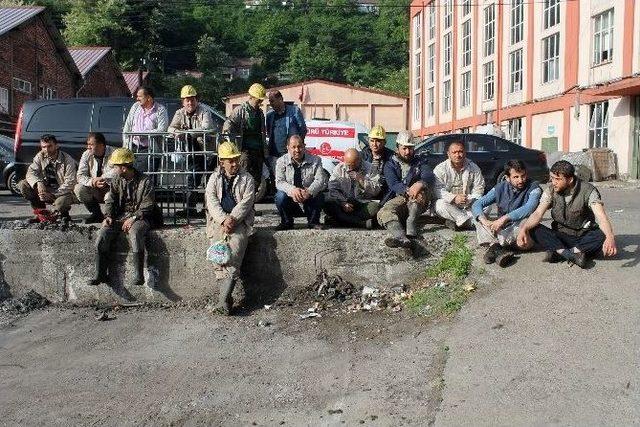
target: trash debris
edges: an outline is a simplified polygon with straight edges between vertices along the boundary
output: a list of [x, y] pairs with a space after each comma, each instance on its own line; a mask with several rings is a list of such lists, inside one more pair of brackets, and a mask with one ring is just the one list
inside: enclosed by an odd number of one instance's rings
[[1, 306], [2, 311], [18, 313], [25, 313], [42, 308], [50, 304], [50, 301], [35, 291], [30, 289], [23, 297], [8, 300], [3, 302]]
[[622, 213], [625, 211], [622, 209], [617, 209], [619, 210], [614, 210], [615, 213]]
[[468, 283], [463, 286], [463, 290], [467, 292], [472, 292], [476, 290], [476, 286], [475, 283]]
[[270, 310], [272, 307], [272, 305], [264, 305], [264, 309], [266, 310]]
[[266, 320], [260, 320], [257, 322], [257, 326], [259, 327], [263, 327], [263, 328], [271, 326], [271, 322], [270, 322]]
[[104, 310], [99, 314], [95, 316], [95, 320], [100, 321], [107, 321], [115, 319], [115, 316], [113, 317], [110, 316], [107, 310]]
[[311, 318], [322, 317], [320, 313], [314, 312], [309, 312], [307, 313], [301, 314], [299, 315], [301, 319], [306, 319]]

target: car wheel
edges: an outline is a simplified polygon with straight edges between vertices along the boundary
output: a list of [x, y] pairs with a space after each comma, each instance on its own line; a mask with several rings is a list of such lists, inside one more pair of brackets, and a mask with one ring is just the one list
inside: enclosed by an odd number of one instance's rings
[[19, 179], [16, 171], [14, 170], [9, 173], [9, 174], [7, 178], [6, 186], [14, 195], [19, 196], [21, 195], [18, 186]]

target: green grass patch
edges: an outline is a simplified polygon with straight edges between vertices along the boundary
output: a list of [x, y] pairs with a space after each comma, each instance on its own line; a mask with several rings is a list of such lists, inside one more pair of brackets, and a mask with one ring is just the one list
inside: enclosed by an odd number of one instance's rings
[[466, 277], [469, 273], [473, 257], [473, 252], [466, 246], [467, 240], [467, 236], [460, 234], [456, 234], [454, 237], [452, 247], [446, 252], [441, 260], [436, 264], [428, 268], [426, 272], [427, 276], [433, 278], [437, 277], [445, 273], [450, 274], [453, 278], [458, 279]]

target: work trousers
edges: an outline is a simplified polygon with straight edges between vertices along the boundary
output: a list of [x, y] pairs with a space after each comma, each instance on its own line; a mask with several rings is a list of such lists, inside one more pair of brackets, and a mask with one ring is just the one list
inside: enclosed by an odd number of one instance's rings
[[364, 222], [375, 217], [380, 208], [380, 204], [374, 201], [366, 202], [353, 201], [349, 202], [354, 206], [354, 210], [351, 212], [345, 212], [342, 207], [343, 202], [329, 200], [331, 201], [325, 201], [323, 208], [326, 214], [331, 217], [337, 222], [341, 224], [348, 225], [362, 226]]
[[590, 230], [581, 236], [573, 236], [557, 230], [553, 230], [543, 225], [539, 225], [530, 230], [532, 239], [545, 250], [552, 251], [556, 251], [562, 249], [566, 249], [577, 248], [580, 252], [591, 255], [601, 250], [605, 240], [605, 235], [599, 228]]
[[81, 184], [76, 184], [74, 191], [75, 195], [79, 201], [84, 204], [91, 204], [95, 202], [100, 203], [104, 203], [104, 198], [108, 191], [109, 187], [100, 188], [88, 186]]
[[[114, 220], [111, 226], [104, 226], [99, 230], [96, 242], [97, 251], [101, 253], [106, 253], [111, 251], [113, 241], [119, 233], [123, 233], [122, 228], [123, 221], [116, 221]], [[136, 220], [128, 232], [129, 243], [131, 248], [131, 252], [136, 253], [144, 252], [146, 236], [150, 228], [150, 224], [145, 220]]]
[[477, 240], [479, 245], [488, 244], [499, 244], [500, 246], [507, 247], [513, 246], [516, 242], [519, 231], [520, 221], [510, 223], [495, 234], [487, 228], [479, 221], [474, 220]]
[[324, 197], [322, 193], [310, 198], [303, 203], [302, 204], [302, 209], [299, 204], [294, 201], [288, 194], [282, 191], [278, 190], [275, 196], [275, 203], [281, 218], [281, 222], [288, 226], [293, 226], [295, 216], [296, 217], [306, 216], [309, 225], [315, 225], [320, 224], [320, 217], [324, 199]]
[[[234, 230], [228, 237], [226, 241], [230, 249], [230, 259], [228, 263], [222, 266], [214, 264], [215, 273], [217, 279], [232, 278], [237, 280], [240, 276], [241, 268], [250, 235], [248, 227], [243, 222], [238, 224]], [[225, 235], [221, 226], [217, 226], [214, 230], [210, 242], [212, 244], [223, 239]]]
[[256, 193], [262, 181], [262, 175], [264, 160], [265, 160], [264, 153], [263, 149], [243, 149], [241, 159], [241, 166], [254, 178]]
[[[46, 203], [41, 201], [39, 198], [37, 189], [32, 187], [26, 180], [21, 180], [18, 184], [18, 188], [23, 197], [30, 202], [32, 209], [46, 209]], [[72, 192], [56, 197], [53, 203], [54, 210], [62, 214], [68, 214], [73, 204], [78, 203], [76, 196]], [[55, 189], [47, 188], [47, 191], [54, 193]]]
[[403, 195], [397, 196], [387, 201], [377, 213], [377, 217], [378, 223], [382, 226], [386, 226], [389, 222], [396, 221], [400, 222], [401, 224], [405, 224], [409, 214], [408, 209], [408, 205], [411, 203], [416, 204], [418, 208], [418, 216], [425, 212], [429, 202], [423, 192], [423, 196], [416, 200], [410, 200]]
[[437, 199], [435, 205], [435, 209], [438, 216], [446, 220], [450, 220], [455, 222], [458, 227], [461, 226], [473, 216], [470, 210], [468, 209], [461, 208], [456, 205], [452, 203], [449, 203], [442, 199]]

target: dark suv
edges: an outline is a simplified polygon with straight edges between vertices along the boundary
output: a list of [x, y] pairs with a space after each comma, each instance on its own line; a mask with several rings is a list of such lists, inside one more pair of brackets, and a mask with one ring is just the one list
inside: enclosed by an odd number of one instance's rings
[[[14, 148], [18, 176], [23, 177], [28, 166], [39, 149], [39, 141], [42, 134], [49, 133], [55, 135], [60, 144], [61, 149], [79, 160], [86, 147], [86, 137], [89, 132], [100, 132], [104, 134], [108, 144], [115, 146], [122, 146], [122, 129], [129, 110], [135, 101], [130, 98], [75, 98], [71, 99], [39, 100], [26, 102], [21, 109], [16, 130]], [[180, 100], [159, 98], [155, 100], [168, 109], [169, 122], [173, 117], [174, 113], [180, 106]], [[201, 103], [205, 108], [210, 110], [215, 123], [221, 130], [225, 117], [205, 104]]]

